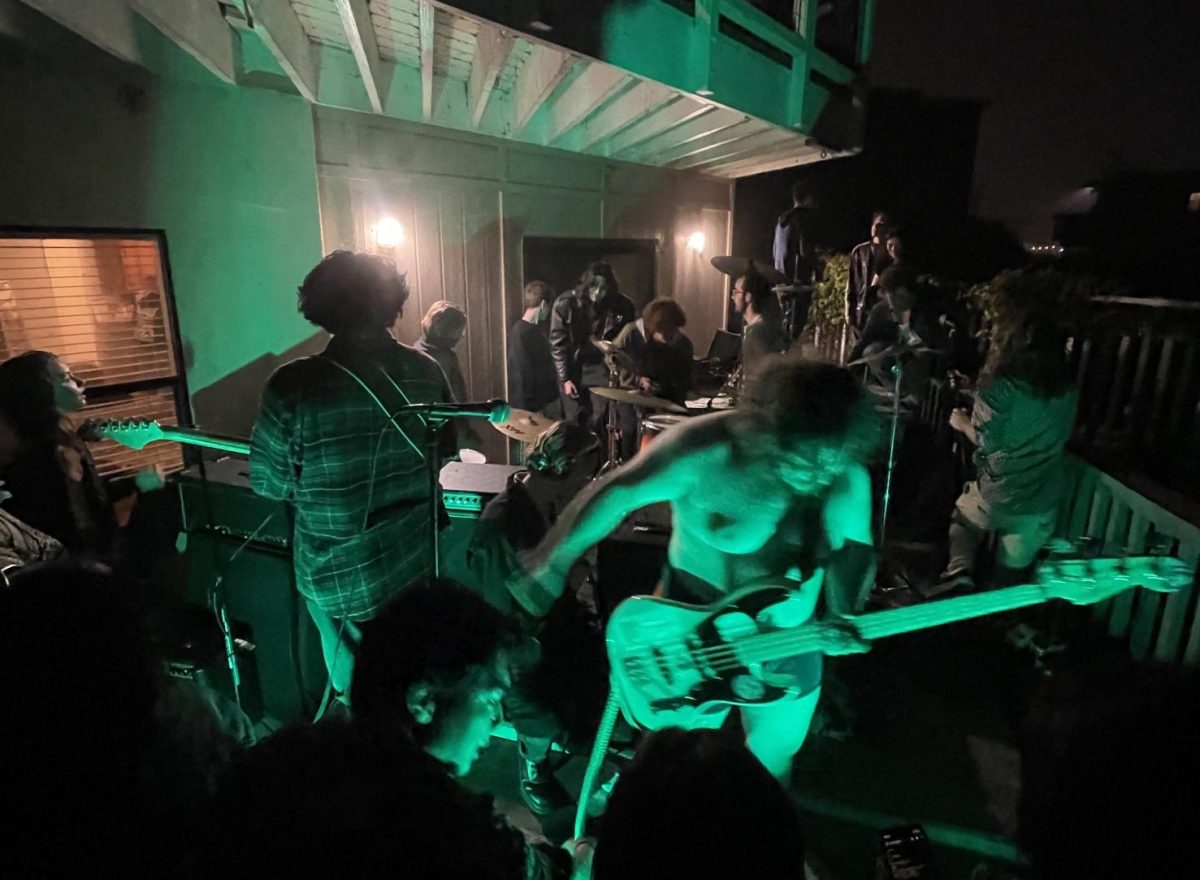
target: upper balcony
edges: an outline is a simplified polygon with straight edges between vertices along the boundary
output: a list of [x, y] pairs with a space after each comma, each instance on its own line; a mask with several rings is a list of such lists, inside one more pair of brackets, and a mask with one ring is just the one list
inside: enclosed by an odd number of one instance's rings
[[139, 18], [151, 22], [227, 83], [290, 90], [315, 103], [358, 110], [605, 157], [732, 178], [855, 152], [861, 141], [862, 103], [853, 86], [857, 69], [870, 55], [874, 0], [474, 0], [106, 0], [85, 4], [54, 0], [22, 0], [121, 58], [143, 64], [138, 38]]

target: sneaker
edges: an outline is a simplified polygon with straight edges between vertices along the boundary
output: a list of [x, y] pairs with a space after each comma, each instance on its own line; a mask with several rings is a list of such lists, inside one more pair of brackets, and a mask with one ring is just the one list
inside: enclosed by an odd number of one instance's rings
[[572, 803], [569, 793], [555, 775], [552, 761], [548, 758], [541, 761], [528, 761], [519, 748], [518, 753], [519, 775], [519, 787], [522, 800], [535, 816], [545, 816], [559, 809], [569, 807]]
[[960, 570], [956, 571], [943, 573], [935, 583], [924, 586], [920, 591], [925, 598], [930, 598], [954, 591], [965, 593], [975, 590], [975, 584], [972, 573], [968, 570]]

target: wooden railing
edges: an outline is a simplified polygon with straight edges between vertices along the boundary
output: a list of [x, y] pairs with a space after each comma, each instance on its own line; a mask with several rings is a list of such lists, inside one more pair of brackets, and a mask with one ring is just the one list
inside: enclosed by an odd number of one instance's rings
[[[1200, 559], [1200, 527], [1177, 516], [1110, 475], [1080, 459], [1069, 458], [1070, 481], [1059, 511], [1058, 536], [1075, 541], [1090, 541], [1101, 555], [1142, 555], [1159, 551], [1182, 559], [1194, 567]], [[1197, 587], [1195, 579], [1190, 587], [1168, 596], [1143, 590], [1128, 591], [1094, 608], [1092, 614], [1106, 626], [1110, 635], [1127, 642], [1133, 658], [1200, 666], [1200, 615], [1197, 603]]]

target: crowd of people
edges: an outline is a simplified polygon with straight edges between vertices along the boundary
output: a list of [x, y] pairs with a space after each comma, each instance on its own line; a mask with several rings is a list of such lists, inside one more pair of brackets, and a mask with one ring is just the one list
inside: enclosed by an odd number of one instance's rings
[[[823, 665], [819, 652], [771, 662], [768, 674], [788, 680], [791, 699], [715, 711], [701, 730], [665, 729], [643, 737], [585, 836], [554, 842], [510, 825], [489, 800], [462, 784], [506, 718], [518, 735], [518, 790], [537, 816], [570, 806], [573, 797], [555, 772], [554, 745], [583, 748], [598, 707], [571, 708], [581, 670], [603, 688], [606, 670], [585, 555], [633, 513], [655, 503], [670, 506], [672, 526], [658, 597], [707, 606], [767, 583], [788, 587], [786, 598], [761, 610], [756, 625], [787, 630], [820, 618], [828, 655], [866, 650], [854, 624], [876, 582], [872, 467], [881, 431], [876, 398], [851, 370], [790, 354], [776, 289], [753, 265], [733, 279], [731, 303], [743, 326], [737, 408], [691, 417], [599, 480], [605, 432], [614, 421], [626, 441], [637, 435], [630, 410], [589, 390], [610, 380], [679, 405], [692, 389], [694, 356], [683, 309], [672, 298], [651, 298], [639, 314], [607, 263], [590, 263], [574, 288], [558, 294], [541, 280], [525, 285], [521, 316], [509, 330], [508, 367], [511, 405], [554, 420], [525, 453], [526, 470], [486, 507], [465, 553], [470, 586], [438, 579], [428, 535], [441, 513], [429, 500], [423, 421], [403, 408], [468, 400], [455, 348], [466, 332], [466, 314], [448, 301], [433, 303], [411, 347], [393, 336], [410, 293], [404, 276], [382, 257], [336, 251], [315, 267], [299, 288], [299, 311], [331, 336], [323, 353], [284, 365], [268, 380], [251, 439], [250, 480], [256, 493], [289, 503], [295, 518], [292, 546], [295, 581], [319, 636], [329, 679], [328, 699], [317, 723], [298, 723], [259, 741], [238, 706], [189, 678], [169, 677], [161, 643], [150, 638], [129, 584], [134, 556], [111, 504], [118, 486], [101, 479], [73, 416], [86, 404], [82, 382], [54, 354], [34, 351], [0, 363], [0, 559], [7, 586], [0, 591], [0, 693], [11, 713], [2, 782], [16, 813], [4, 854], [8, 876], [114, 875], [134, 870], [181, 876], [410, 873], [431, 878], [805, 877], [806, 840], [789, 785], [821, 692]], [[1076, 398], [1063, 362], [1063, 327], [1026, 303], [998, 316], [970, 410], [955, 410], [950, 424], [975, 445], [978, 471], [954, 506], [948, 564], [935, 592], [973, 591], [977, 550], [985, 531], [998, 534], [997, 583], [1021, 578], [1049, 535]], [[893, 363], [935, 343], [937, 332], [885, 214], [877, 213], [868, 240], [853, 251], [845, 311], [858, 336], [853, 354], [886, 387]], [[1072, 740], [1073, 758], [1026, 780], [1031, 853], [1044, 876], [1086, 878], [1046, 830], [1048, 804], [1069, 804], [1080, 828], [1104, 810], [1081, 794], [1101, 758], [1116, 758], [1117, 739]], [[1148, 876], [1164, 876], [1187, 856], [1180, 822], [1165, 821], [1128, 844]], [[1156, 718], [1178, 772], [1192, 774], [1182, 797], [1200, 794], [1195, 753], [1174, 731], [1179, 714]], [[784, 217], [783, 255], [803, 271], [804, 201]], [[1162, 804], [1130, 776], [1117, 776], [1127, 811], [1163, 815]], [[436, 452], [443, 461], [478, 443], [471, 425], [450, 423]], [[162, 475], [151, 470], [121, 490], [134, 496], [162, 488]], [[905, 361], [907, 398], [929, 378]]]

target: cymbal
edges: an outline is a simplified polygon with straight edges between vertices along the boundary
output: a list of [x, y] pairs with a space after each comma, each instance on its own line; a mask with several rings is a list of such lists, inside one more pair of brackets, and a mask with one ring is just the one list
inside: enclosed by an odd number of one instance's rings
[[605, 358], [611, 358], [619, 368], [623, 368], [631, 371], [635, 370], [635, 365], [633, 360], [627, 351], [617, 348], [614, 342], [603, 340], [593, 339], [592, 341], [596, 348], [603, 354]]
[[912, 346], [897, 344], [868, 355], [865, 355], [854, 361], [847, 363], [847, 367], [864, 365], [888, 358], [906, 354], [915, 354], [938, 353], [937, 349], [924, 346]]
[[509, 418], [499, 423], [493, 423], [493, 427], [508, 438], [525, 443], [533, 443], [546, 430], [556, 423], [553, 420], [534, 412], [513, 408], [510, 412]]
[[789, 282], [787, 276], [775, 269], [771, 263], [764, 260], [733, 256], [713, 256], [710, 261], [713, 267], [724, 274], [737, 278], [752, 272], [764, 278], [772, 285], [785, 284]]
[[590, 391], [595, 395], [620, 402], [652, 409], [658, 409], [687, 415], [687, 409], [671, 401], [646, 394], [637, 389], [625, 388], [615, 388], [607, 386], [588, 386]]

